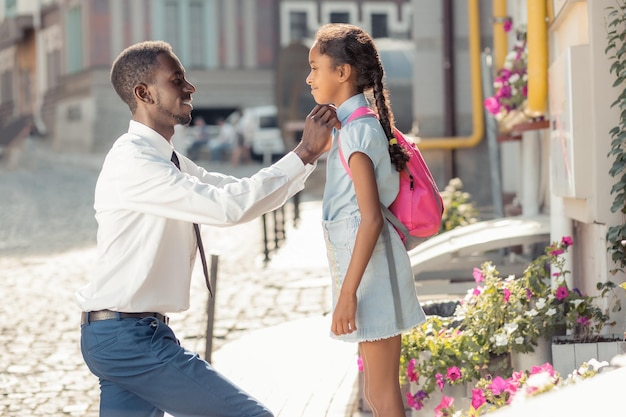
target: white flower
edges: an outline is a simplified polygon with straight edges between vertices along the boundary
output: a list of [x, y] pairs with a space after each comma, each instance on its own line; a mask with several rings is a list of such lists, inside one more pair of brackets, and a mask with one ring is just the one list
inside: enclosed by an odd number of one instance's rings
[[574, 306], [576, 309], [580, 304], [584, 302], [585, 301], [581, 299], [577, 299], [570, 302], [575, 305]]
[[524, 313], [526, 316], [533, 317], [537, 316], [538, 314], [537, 310], [533, 309], [528, 311], [527, 311]]
[[524, 338], [520, 336], [515, 339], [515, 343], [519, 345], [523, 344], [524, 342]]
[[496, 346], [506, 346], [508, 343], [508, 337], [506, 334], [502, 333], [497, 333], [492, 337], [492, 341], [494, 341]]
[[425, 333], [430, 334], [434, 333], [433, 332], [433, 326], [431, 322], [428, 322], [425, 331]]
[[517, 82], [520, 78], [519, 74], [515, 73], [511, 75], [509, 79], [509, 83], [512, 83], [510, 84]]
[[518, 327], [519, 327], [517, 323], [507, 323], [504, 325], [504, 329], [508, 335], [512, 334], [514, 331], [518, 329]]
[[597, 371], [601, 368], [609, 365], [610, 364], [606, 361], [599, 362], [601, 361], [599, 361], [594, 358], [593, 358], [587, 362], [587, 365], [590, 366], [593, 370]]
[[540, 373], [533, 374], [529, 376], [526, 382], [526, 386], [541, 389], [553, 385], [552, 377], [549, 372], [538, 372]]
[[545, 307], [546, 303], [546, 302], [545, 298], [539, 298], [536, 303], [536, 307], [540, 309], [543, 309]]
[[545, 314], [548, 316], [552, 316], [556, 314], [557, 310], [555, 308], [551, 308], [547, 310]]

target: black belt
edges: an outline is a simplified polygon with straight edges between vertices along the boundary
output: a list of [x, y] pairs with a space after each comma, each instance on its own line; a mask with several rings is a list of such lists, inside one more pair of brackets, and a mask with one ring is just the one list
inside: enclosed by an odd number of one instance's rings
[[148, 317], [153, 317], [161, 321], [166, 324], [170, 323], [169, 322], [169, 317], [164, 315], [160, 313], [146, 312], [140, 313], [133, 313], [119, 312], [108, 310], [98, 310], [100, 311], [82, 312], [81, 315], [81, 325], [91, 322], [97, 321], [118, 319], [127, 318], [135, 318], [140, 319]]

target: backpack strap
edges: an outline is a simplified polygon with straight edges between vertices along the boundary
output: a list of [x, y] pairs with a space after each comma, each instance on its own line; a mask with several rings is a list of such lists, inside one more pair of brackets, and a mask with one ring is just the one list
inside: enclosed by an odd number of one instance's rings
[[[367, 116], [372, 116], [378, 118], [378, 115], [370, 108], [366, 106], [362, 106], [355, 109], [349, 117], [344, 126], [348, 124], [355, 119]], [[352, 177], [351, 171], [341, 149], [339, 138], [339, 133], [337, 136], [339, 156], [342, 164], [344, 168], [351, 179]]]

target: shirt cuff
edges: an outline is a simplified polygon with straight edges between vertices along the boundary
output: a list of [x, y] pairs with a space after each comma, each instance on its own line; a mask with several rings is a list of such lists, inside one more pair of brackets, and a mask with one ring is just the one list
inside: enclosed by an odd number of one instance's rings
[[290, 178], [294, 178], [299, 176], [303, 174], [303, 169], [306, 174], [311, 173], [315, 168], [317, 164], [317, 160], [310, 164], [305, 165], [298, 155], [295, 152], [291, 151], [278, 161], [277, 161], [275, 165], [284, 171]]

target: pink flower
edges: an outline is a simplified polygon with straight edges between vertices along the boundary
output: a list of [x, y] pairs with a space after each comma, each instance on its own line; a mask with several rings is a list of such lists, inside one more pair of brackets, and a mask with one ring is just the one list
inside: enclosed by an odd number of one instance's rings
[[497, 96], [497, 97], [501, 97], [510, 98], [511, 96], [512, 91], [510, 86], [509, 85], [505, 85], [498, 91]]
[[453, 382], [462, 377], [461, 372], [461, 371], [458, 367], [455, 366], [451, 367], [447, 370], [447, 374], [446, 376], [448, 380]]
[[358, 370], [359, 372], [363, 372], [363, 363], [362, 358], [360, 355], [357, 360]]
[[584, 316], [581, 316], [577, 318], [577, 323], [578, 323], [584, 326], [588, 326], [590, 323], [590, 321], [588, 317]]
[[509, 378], [509, 384], [517, 388], [520, 386], [520, 382], [521, 380], [525, 375], [526, 374], [522, 371], [517, 371], [512, 374], [511, 378]]
[[484, 277], [481, 270], [480, 269], [475, 267], [473, 270], [473, 278], [474, 278], [476, 283], [479, 283], [484, 281]]
[[555, 297], [560, 301], [561, 301], [566, 298], [569, 294], [569, 292], [565, 286], [559, 286], [556, 291], [555, 293]]
[[472, 388], [472, 393], [471, 404], [474, 410], [476, 410], [480, 408], [486, 401], [484, 394], [482, 390], [478, 388], [474, 388], [473, 390]]
[[494, 115], [498, 114], [500, 110], [500, 104], [496, 98], [494, 97], [490, 97], [484, 100], [484, 105], [488, 112]]
[[438, 373], [435, 376], [437, 386], [441, 389], [439, 390], [443, 390], [444, 386], [444, 379], [442, 374]]
[[533, 366], [530, 371], [530, 375], [533, 375], [538, 373], [547, 372], [550, 376], [554, 376], [555, 375], [555, 371], [552, 365], [548, 362], [542, 365], [538, 366]]
[[452, 397], [443, 396], [441, 401], [439, 405], [434, 409], [435, 415], [437, 417], [443, 417], [450, 416], [452, 415], [451, 410], [452, 412], [451, 408], [454, 404], [454, 398]]
[[481, 288], [479, 287], [475, 287], [472, 293], [473, 296], [479, 296], [481, 293]]
[[428, 398], [428, 394], [425, 391], [421, 390], [413, 394], [412, 394], [408, 391], [406, 395], [407, 400], [407, 404], [411, 407], [417, 410], [421, 410], [423, 408], [425, 399]]
[[413, 357], [409, 362], [407, 366], [407, 376], [410, 382], [418, 382], [418, 375], [416, 371], [415, 370], [415, 365], [416, 361]]
[[564, 250], [562, 249], [555, 249], [550, 252], [550, 253], [552, 256], [556, 256], [560, 255], [564, 253]]
[[488, 387], [492, 392], [493, 394], [497, 396], [501, 394], [507, 390], [509, 384], [508, 384], [506, 380], [499, 376], [497, 376], [497, 377], [493, 379], [491, 383]]
[[511, 295], [511, 291], [506, 288], [505, 287], [503, 291], [504, 295], [504, 301], [507, 302], [508, 302]]
[[572, 245], [573, 245], [573, 240], [571, 236], [564, 236], [562, 239], [562, 243], [566, 248]]
[[512, 28], [512, 19], [509, 17], [507, 17], [504, 22], [503, 25], [503, 29], [507, 34]]

